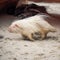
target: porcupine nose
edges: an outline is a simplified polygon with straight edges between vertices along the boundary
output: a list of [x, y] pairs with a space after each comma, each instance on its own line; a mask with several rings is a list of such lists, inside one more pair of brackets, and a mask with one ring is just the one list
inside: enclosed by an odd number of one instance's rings
[[8, 29], [8, 31], [12, 33], [12, 30], [10, 26]]

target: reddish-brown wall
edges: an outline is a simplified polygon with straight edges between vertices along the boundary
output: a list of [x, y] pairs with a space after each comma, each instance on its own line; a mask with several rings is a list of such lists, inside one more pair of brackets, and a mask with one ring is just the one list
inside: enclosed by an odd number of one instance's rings
[[17, 0], [0, 0], [0, 9], [3, 8], [7, 5], [11, 3], [16, 4], [17, 2]]
[[60, 2], [60, 0], [42, 0], [45, 2]]
[[60, 0], [31, 0], [29, 1], [41, 2], [60, 2]]
[[[5, 7], [7, 5], [11, 3], [15, 4], [18, 3], [16, 2], [20, 0], [1, 0], [0, 0], [0, 9]], [[60, 0], [31, 0], [29, 1], [41, 2], [60, 2]]]

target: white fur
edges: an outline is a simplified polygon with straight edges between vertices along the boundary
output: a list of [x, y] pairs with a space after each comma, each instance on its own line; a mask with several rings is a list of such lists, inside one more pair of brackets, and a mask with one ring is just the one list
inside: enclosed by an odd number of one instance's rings
[[[45, 16], [44, 15], [39, 15], [40, 14], [31, 17], [33, 17], [25, 18], [26, 19], [18, 20], [18, 21], [16, 21], [11, 24], [11, 26], [9, 28], [11, 32], [14, 32], [15, 33], [17, 32], [17, 33], [21, 33], [23, 35], [27, 36], [28, 38], [30, 38], [30, 40], [33, 40], [33, 39], [31, 39], [32, 38], [31, 35], [32, 33], [38, 32], [41, 33], [43, 35], [42, 38], [46, 37], [44, 35], [46, 34], [45, 32], [52, 31], [54, 30], [54, 27], [51, 26], [48, 22], [44, 20], [44, 18]], [[18, 27], [16, 25], [18, 25]], [[31, 37], [31, 38], [30, 37]]]

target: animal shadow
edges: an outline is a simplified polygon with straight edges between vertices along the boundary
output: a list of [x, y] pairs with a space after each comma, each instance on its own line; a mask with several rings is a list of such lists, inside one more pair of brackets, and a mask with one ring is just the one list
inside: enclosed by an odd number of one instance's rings
[[43, 40], [58, 40], [58, 37], [54, 36], [48, 36]]

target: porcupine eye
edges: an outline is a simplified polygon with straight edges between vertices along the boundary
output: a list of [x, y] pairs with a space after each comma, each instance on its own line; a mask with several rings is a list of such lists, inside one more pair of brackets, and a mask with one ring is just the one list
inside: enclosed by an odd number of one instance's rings
[[22, 30], [25, 30], [19, 25], [15, 24], [15, 26]]
[[16, 24], [15, 25], [16, 27], [20, 27]]

